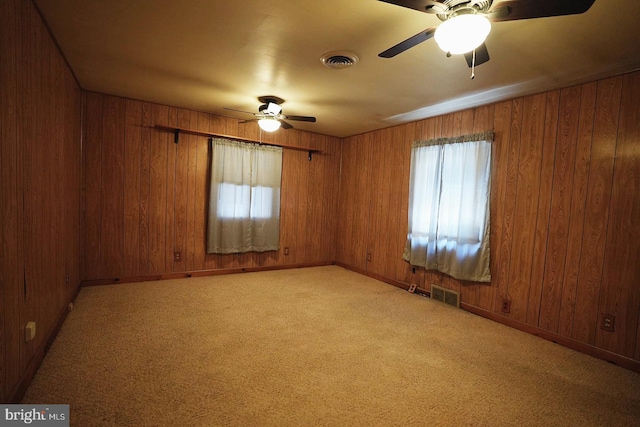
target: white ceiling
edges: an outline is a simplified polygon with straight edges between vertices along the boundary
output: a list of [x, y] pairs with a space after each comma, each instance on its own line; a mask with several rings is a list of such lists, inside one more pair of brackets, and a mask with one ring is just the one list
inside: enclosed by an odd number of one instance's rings
[[[283, 114], [317, 116], [317, 123], [291, 122], [298, 129], [344, 137], [444, 113], [623, 73], [640, 68], [640, 0], [597, 0], [588, 12], [578, 15], [494, 23], [486, 43], [492, 60], [476, 68], [474, 81], [462, 55], [447, 58], [431, 39], [393, 58], [378, 58], [378, 53], [427, 28], [438, 26], [440, 20], [432, 15], [374, 0], [243, 0], [35, 0], [83, 89], [241, 118], [252, 116], [226, 111], [224, 107], [257, 112], [259, 95], [274, 95], [285, 99]], [[360, 61], [350, 68], [339, 70], [324, 67], [319, 57], [328, 52], [345, 50], [355, 53]]]

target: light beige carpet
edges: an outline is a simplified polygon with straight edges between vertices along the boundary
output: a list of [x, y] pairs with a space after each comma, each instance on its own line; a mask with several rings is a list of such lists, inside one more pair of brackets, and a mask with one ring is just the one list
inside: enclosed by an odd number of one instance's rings
[[454, 308], [427, 299], [336, 266], [322, 267], [84, 288], [24, 398], [25, 403], [70, 403], [71, 425], [78, 426], [623, 426], [640, 425], [640, 378], [638, 374]]

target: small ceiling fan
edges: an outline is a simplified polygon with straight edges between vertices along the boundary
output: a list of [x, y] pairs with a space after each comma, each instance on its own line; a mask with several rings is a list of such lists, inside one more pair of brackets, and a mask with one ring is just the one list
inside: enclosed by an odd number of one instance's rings
[[591, 7], [595, 0], [520, 0], [500, 1], [494, 6], [492, 0], [378, 0], [388, 3], [436, 15], [443, 23], [436, 27], [427, 29], [382, 52], [378, 56], [384, 58], [391, 58], [433, 37], [443, 51], [447, 52], [447, 56], [454, 54], [464, 54], [470, 68], [487, 62], [490, 58], [484, 42], [491, 29], [491, 22], [496, 22], [578, 14], [584, 13]]
[[294, 127], [285, 120], [295, 121], [316, 122], [316, 118], [309, 116], [286, 115], [282, 114], [282, 108], [280, 105], [285, 101], [277, 96], [260, 96], [257, 100], [263, 104], [258, 107], [258, 113], [254, 113], [225, 107], [226, 110], [239, 112], [256, 116], [256, 119], [245, 120], [239, 123], [258, 122], [259, 127], [268, 132], [272, 132], [281, 127], [287, 130]]

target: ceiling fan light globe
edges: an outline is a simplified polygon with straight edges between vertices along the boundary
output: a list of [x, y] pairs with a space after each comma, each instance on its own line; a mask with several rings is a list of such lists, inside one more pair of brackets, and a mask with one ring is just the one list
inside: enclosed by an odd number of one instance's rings
[[444, 51], [453, 54], [463, 54], [472, 51], [481, 45], [485, 40], [491, 29], [491, 25], [488, 19], [484, 15], [476, 14], [465, 14], [456, 16], [445, 21], [436, 29], [434, 37], [439, 47]]
[[280, 128], [281, 124], [277, 119], [273, 118], [264, 118], [258, 120], [258, 124], [261, 129], [267, 132], [273, 132]]

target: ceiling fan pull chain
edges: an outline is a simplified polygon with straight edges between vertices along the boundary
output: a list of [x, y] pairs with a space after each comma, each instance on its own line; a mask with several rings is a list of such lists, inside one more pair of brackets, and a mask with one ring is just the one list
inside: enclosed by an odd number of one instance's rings
[[474, 71], [475, 67], [476, 49], [474, 49], [472, 55], [472, 60], [471, 75], [470, 79], [474, 79], [475, 77], [475, 73]]

